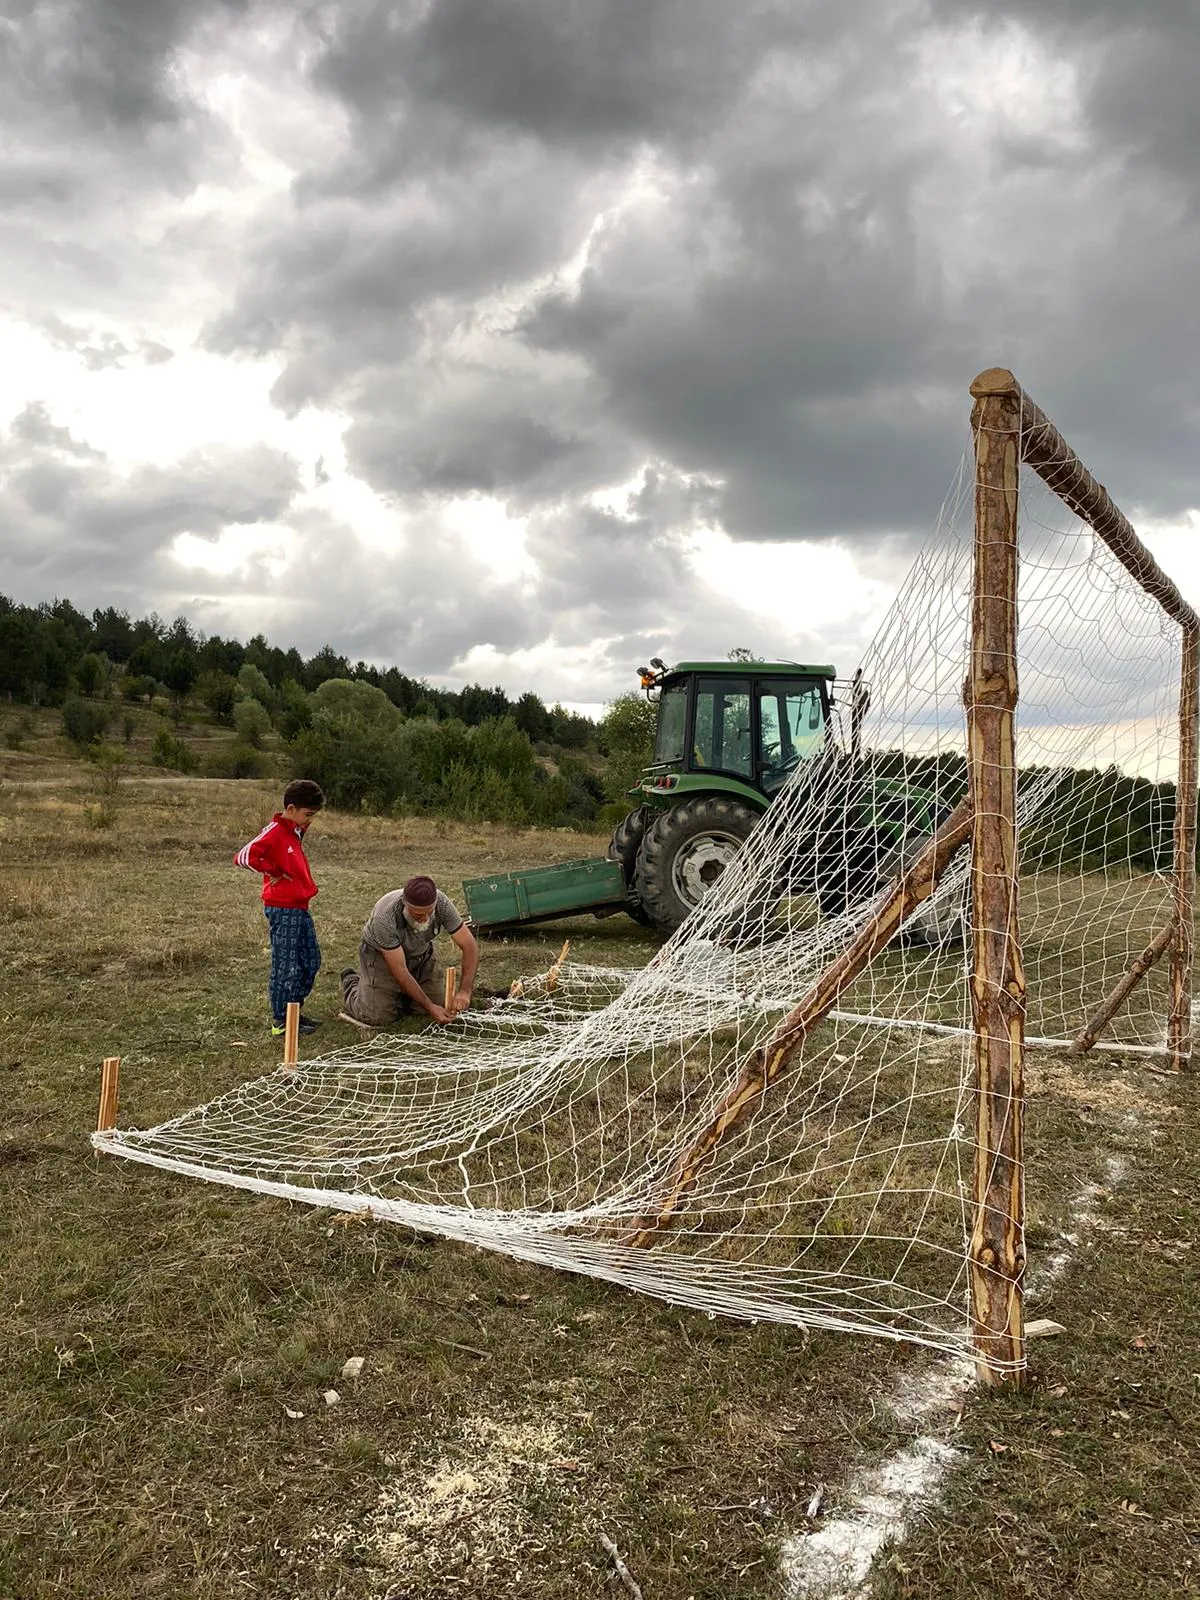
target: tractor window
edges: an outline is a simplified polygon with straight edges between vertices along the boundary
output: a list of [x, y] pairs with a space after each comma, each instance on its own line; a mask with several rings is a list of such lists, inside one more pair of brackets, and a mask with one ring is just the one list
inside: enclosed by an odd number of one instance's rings
[[697, 684], [694, 737], [690, 763], [693, 770], [713, 769], [749, 777], [753, 776], [750, 684], [748, 680], [722, 677], [700, 677]]
[[759, 724], [762, 758], [761, 785], [769, 795], [781, 788], [798, 764], [816, 754], [823, 742], [825, 734], [824, 706], [819, 685], [811, 680], [780, 680], [759, 684]]
[[683, 762], [686, 721], [687, 692], [685, 683], [663, 689], [658, 704], [658, 716], [653, 763], [680, 766]]

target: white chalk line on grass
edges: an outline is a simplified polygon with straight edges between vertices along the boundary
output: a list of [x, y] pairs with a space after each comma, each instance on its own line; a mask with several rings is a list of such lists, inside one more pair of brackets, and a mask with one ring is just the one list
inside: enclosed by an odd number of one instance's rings
[[[781, 1568], [787, 1600], [858, 1600], [865, 1594], [875, 1561], [883, 1546], [902, 1542], [917, 1514], [936, 1505], [942, 1485], [963, 1452], [948, 1441], [949, 1423], [943, 1421], [877, 1464], [857, 1472], [845, 1490], [845, 1512], [814, 1531], [790, 1535], [780, 1547]], [[964, 1359], [943, 1362], [904, 1376], [885, 1404], [897, 1420], [926, 1425], [960, 1410], [975, 1381], [973, 1363]], [[1104, 1182], [1083, 1184], [1068, 1206], [1069, 1230], [1062, 1234], [1062, 1246], [1026, 1278], [1026, 1290], [1031, 1296], [1044, 1292], [1057, 1281], [1100, 1223], [1097, 1203], [1106, 1191], [1119, 1185], [1128, 1173], [1128, 1162], [1116, 1154], [1105, 1161]]]

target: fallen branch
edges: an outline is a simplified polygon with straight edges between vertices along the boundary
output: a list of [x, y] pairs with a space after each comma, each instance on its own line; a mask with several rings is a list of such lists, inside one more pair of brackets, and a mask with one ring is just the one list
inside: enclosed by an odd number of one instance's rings
[[643, 1600], [642, 1591], [619, 1554], [617, 1547], [603, 1531], [599, 1530], [597, 1536], [600, 1543], [612, 1560], [619, 1578], [634, 1600]]

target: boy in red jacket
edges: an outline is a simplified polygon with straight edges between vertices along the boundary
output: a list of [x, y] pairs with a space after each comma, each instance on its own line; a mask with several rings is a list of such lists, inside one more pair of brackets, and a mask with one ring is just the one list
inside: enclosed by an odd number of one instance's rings
[[[284, 1034], [287, 1004], [304, 1001], [310, 993], [322, 960], [308, 903], [319, 893], [303, 850], [303, 835], [324, 803], [323, 790], [312, 780], [298, 779], [289, 784], [284, 793], [282, 811], [234, 857], [235, 864], [263, 874], [262, 898], [270, 932], [271, 958], [269, 997], [272, 1015], [271, 1035]], [[320, 1023], [302, 1015], [299, 1027], [302, 1034], [311, 1034]]]

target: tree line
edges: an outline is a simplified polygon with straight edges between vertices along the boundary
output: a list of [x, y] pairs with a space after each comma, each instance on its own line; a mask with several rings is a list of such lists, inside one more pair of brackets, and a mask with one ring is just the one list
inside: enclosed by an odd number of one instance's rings
[[174, 696], [195, 696], [221, 716], [229, 716], [235, 700], [238, 675], [247, 664], [261, 674], [272, 691], [283, 698], [314, 691], [330, 679], [361, 681], [377, 687], [406, 717], [455, 718], [470, 726], [509, 715], [529, 738], [581, 749], [595, 737], [592, 721], [559, 705], [549, 707], [532, 691], [512, 701], [502, 688], [472, 684], [458, 691], [440, 688], [391, 667], [382, 669], [360, 660], [354, 664], [328, 644], [307, 659], [296, 649], [281, 650], [259, 633], [247, 642], [198, 632], [183, 615], [168, 624], [155, 614], [135, 619], [112, 606], [84, 615], [68, 599], [26, 607], [0, 594], [0, 693], [27, 704], [61, 704], [73, 688], [89, 694], [115, 679], [127, 699], [149, 698], [162, 688]]
[[165, 725], [155, 734], [152, 761], [182, 771], [194, 770], [198, 757], [178, 730], [188, 707], [203, 707], [213, 722], [233, 729], [236, 741], [214, 758], [213, 775], [255, 777], [266, 771], [265, 745], [276, 734], [289, 769], [318, 780], [335, 806], [429, 814], [472, 820], [584, 827], [623, 807], [622, 786], [631, 781], [649, 748], [649, 722], [633, 695], [620, 698], [600, 724], [529, 692], [512, 699], [502, 688], [471, 684], [460, 690], [445, 689], [391, 667], [351, 661], [328, 644], [309, 658], [257, 635], [247, 642], [198, 632], [182, 615], [169, 624], [154, 614], [137, 619], [111, 606], [86, 615], [67, 600], [27, 607], [0, 595], [0, 695], [28, 706], [61, 706], [63, 731], [82, 752], [114, 759], [107, 739], [121, 701], [173, 710], [174, 728]]
[[[1051, 870], [1066, 863], [1091, 872], [1127, 865], [1137, 871], [1169, 872], [1172, 864], [1176, 801], [1176, 783], [1127, 774], [1112, 764], [1104, 769], [1024, 767], [1018, 775], [1018, 794], [1037, 801], [1021, 834], [1021, 857], [1023, 870]], [[871, 757], [878, 775], [903, 781], [934, 792], [944, 807], [953, 807], [967, 793], [968, 777], [966, 759], [955, 751], [920, 758], [889, 750]]]

